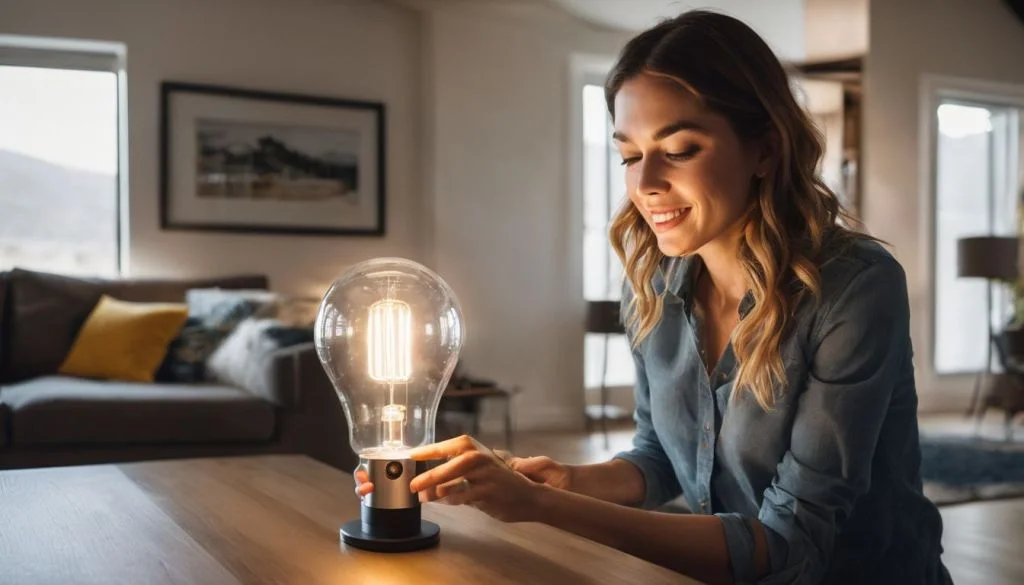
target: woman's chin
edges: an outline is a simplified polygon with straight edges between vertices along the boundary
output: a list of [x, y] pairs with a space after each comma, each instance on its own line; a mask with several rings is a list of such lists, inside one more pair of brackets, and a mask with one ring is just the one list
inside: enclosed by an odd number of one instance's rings
[[683, 240], [676, 238], [663, 237], [658, 239], [658, 247], [662, 254], [669, 257], [684, 256], [692, 254], [698, 249], [692, 242]]

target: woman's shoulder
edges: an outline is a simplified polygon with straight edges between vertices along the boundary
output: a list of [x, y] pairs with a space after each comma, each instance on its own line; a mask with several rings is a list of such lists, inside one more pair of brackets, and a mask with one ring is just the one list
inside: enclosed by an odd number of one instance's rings
[[842, 240], [829, 245], [817, 264], [821, 287], [819, 296], [804, 307], [810, 312], [811, 322], [819, 324], [844, 315], [853, 319], [865, 319], [872, 315], [880, 316], [884, 314], [894, 319], [909, 312], [905, 271], [895, 256], [878, 241], [858, 235], [850, 235]]
[[849, 232], [845, 234], [837, 234], [826, 247], [817, 263], [821, 277], [823, 293], [828, 289], [843, 290], [856, 279], [890, 279], [905, 280], [905, 273], [902, 266], [891, 252], [885, 248], [879, 240], [860, 234]]

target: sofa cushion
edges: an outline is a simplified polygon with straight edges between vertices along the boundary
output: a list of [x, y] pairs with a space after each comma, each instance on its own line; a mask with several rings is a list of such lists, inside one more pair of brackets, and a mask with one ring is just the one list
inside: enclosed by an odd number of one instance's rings
[[56, 373], [72, 345], [79, 330], [104, 292], [103, 286], [99, 282], [19, 269], [13, 269], [8, 276], [4, 325], [6, 332], [4, 362], [0, 371], [0, 382], [15, 382], [37, 376]]
[[97, 381], [57, 376], [48, 376], [0, 388], [0, 401], [10, 409], [10, 440], [15, 446], [53, 444], [231, 442], [269, 441], [274, 431], [275, 413], [271, 404], [242, 389], [215, 385], [145, 384]]

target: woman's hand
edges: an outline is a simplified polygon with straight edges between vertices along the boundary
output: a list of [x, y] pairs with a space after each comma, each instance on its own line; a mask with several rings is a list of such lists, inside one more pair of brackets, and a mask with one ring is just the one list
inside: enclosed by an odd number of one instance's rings
[[549, 457], [543, 456], [521, 458], [509, 455], [505, 460], [510, 467], [533, 481], [567, 491], [572, 491], [573, 475], [573, 467], [553, 460]]
[[542, 486], [513, 469], [507, 461], [513, 459], [507, 454], [499, 455], [471, 437], [464, 435], [459, 437], [414, 449], [410, 452], [410, 458], [417, 460], [446, 459], [444, 463], [415, 477], [409, 486], [412, 490], [419, 493], [421, 501], [442, 500], [451, 505], [471, 505], [497, 519], [507, 522], [534, 521], [537, 517], [537, 498]]
[[374, 486], [369, 480], [368, 474], [364, 466], [361, 464], [354, 470], [355, 488], [355, 492], [361, 499], [373, 492]]

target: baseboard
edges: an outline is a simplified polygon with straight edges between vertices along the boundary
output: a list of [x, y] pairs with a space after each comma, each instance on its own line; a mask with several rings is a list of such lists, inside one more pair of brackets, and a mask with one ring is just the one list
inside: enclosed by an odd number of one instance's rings
[[[570, 408], [550, 407], [538, 409], [520, 409], [514, 407], [512, 425], [514, 431], [544, 431], [556, 430], [563, 431], [582, 430], [584, 426], [584, 412], [577, 412]], [[504, 417], [500, 407], [492, 407], [484, 411], [480, 423], [482, 433], [493, 434], [499, 434], [504, 432]]]

